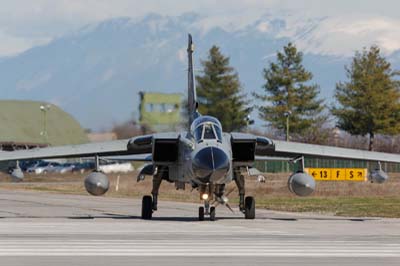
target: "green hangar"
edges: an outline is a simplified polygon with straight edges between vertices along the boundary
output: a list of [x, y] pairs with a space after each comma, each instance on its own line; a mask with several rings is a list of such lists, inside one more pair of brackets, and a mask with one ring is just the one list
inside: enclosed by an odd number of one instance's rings
[[0, 100], [0, 150], [7, 151], [19, 149], [29, 149], [37, 147], [53, 146], [71, 144], [79, 144], [89, 142], [84, 130], [76, 120], [72, 116], [65, 112], [55, 105], [42, 102], [11, 100]]

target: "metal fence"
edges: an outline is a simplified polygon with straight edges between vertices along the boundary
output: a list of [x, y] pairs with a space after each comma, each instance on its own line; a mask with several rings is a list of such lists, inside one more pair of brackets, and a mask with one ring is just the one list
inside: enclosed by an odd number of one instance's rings
[[[353, 160], [327, 159], [323, 158], [305, 158], [305, 167], [308, 168], [366, 168], [370, 170], [373, 170], [377, 168], [377, 162]], [[297, 164], [293, 164], [289, 162], [285, 161], [256, 161], [254, 166], [262, 172], [278, 173], [281, 172], [292, 172], [297, 170]], [[393, 173], [400, 172], [400, 164], [396, 163], [382, 163], [382, 169], [386, 172]]]

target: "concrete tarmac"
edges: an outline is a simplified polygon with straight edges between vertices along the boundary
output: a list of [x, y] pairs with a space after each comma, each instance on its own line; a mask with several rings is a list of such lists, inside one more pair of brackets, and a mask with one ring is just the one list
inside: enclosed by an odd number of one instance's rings
[[197, 221], [198, 204], [175, 203], [161, 201], [152, 221], [144, 221], [140, 219], [141, 200], [56, 194], [48, 193], [0, 190], [0, 265], [75, 265], [246, 265], [400, 265], [400, 219], [364, 218], [347, 218], [310, 214], [300, 214], [257, 210], [257, 220], [245, 220], [236, 209], [234, 214], [222, 205], [217, 208], [218, 221]]

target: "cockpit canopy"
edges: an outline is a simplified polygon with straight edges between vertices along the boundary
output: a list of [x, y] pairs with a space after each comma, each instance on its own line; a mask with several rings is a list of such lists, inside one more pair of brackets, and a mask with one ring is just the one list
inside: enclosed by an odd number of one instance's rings
[[194, 120], [191, 126], [191, 132], [196, 142], [201, 142], [204, 140], [216, 140], [220, 142], [222, 142], [222, 128], [220, 123], [216, 118], [209, 116], [201, 116]]

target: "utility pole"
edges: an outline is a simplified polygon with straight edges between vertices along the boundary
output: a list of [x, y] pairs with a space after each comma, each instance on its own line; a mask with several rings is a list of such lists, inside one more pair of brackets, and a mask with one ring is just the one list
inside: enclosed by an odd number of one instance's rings
[[42, 110], [43, 116], [43, 129], [40, 134], [43, 137], [45, 144], [48, 144], [48, 140], [47, 123], [47, 111], [51, 109], [49, 108], [52, 107], [48, 104], [46, 105], [41, 105], [40, 108], [41, 112]]
[[292, 111], [288, 111], [284, 113], [284, 115], [286, 118], [286, 141], [289, 142], [289, 118], [292, 113], [290, 112]]

